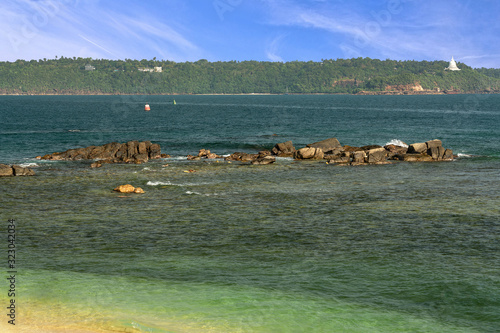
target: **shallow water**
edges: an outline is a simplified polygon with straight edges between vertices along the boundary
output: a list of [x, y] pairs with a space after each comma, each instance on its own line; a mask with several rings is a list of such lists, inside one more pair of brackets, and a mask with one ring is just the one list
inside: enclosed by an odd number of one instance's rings
[[[9, 218], [17, 219], [18, 328], [73, 332], [79, 329], [133, 332], [495, 332], [500, 321], [500, 194], [499, 96], [449, 96], [177, 96], [175, 108], [166, 96], [147, 96], [152, 112], [142, 112], [145, 103], [136, 96], [30, 97], [1, 97], [0, 155], [4, 163], [32, 163], [36, 177], [0, 178], [0, 216], [5, 227]], [[348, 145], [384, 144], [395, 138], [409, 143], [439, 138], [446, 147], [466, 156], [449, 163], [396, 163], [391, 165], [348, 167], [280, 159], [270, 166], [252, 166], [222, 161], [190, 162], [180, 158], [203, 147], [224, 155], [238, 150], [252, 152], [292, 139], [296, 147], [333, 136]], [[77, 147], [132, 139], [154, 141], [174, 157], [141, 165], [107, 165], [99, 169], [89, 169], [90, 162], [55, 162], [34, 160], [34, 156]], [[126, 182], [144, 188], [145, 195], [120, 195], [111, 189]], [[6, 292], [1, 293], [0, 300], [7, 305]]]

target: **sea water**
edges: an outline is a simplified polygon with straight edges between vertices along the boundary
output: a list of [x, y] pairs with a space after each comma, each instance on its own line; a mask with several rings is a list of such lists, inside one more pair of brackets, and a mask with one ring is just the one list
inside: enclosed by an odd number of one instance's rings
[[[0, 96], [0, 163], [24, 165], [33, 169], [37, 176], [0, 178], [0, 216], [3, 258], [0, 294], [2, 331], [23, 332], [497, 332], [500, 324], [500, 95], [408, 96], [175, 96], [177, 104], [168, 96]], [[350, 167], [280, 158], [273, 165], [254, 166], [221, 160], [187, 161], [185, 156], [206, 148], [222, 156], [238, 151], [254, 153], [291, 139], [297, 148], [333, 136], [346, 146], [383, 145], [395, 139], [408, 143], [438, 139], [460, 157], [453, 162], [413, 163]], [[42, 161], [34, 157], [72, 148], [131, 140], [152, 140], [172, 157], [137, 165], [115, 164], [92, 170], [89, 161]], [[7, 238], [9, 219], [16, 219], [16, 326], [8, 324]], [[122, 195], [112, 190], [123, 183], [144, 188], [143, 195]], [[149, 103], [152, 111], [144, 112], [144, 104]]]

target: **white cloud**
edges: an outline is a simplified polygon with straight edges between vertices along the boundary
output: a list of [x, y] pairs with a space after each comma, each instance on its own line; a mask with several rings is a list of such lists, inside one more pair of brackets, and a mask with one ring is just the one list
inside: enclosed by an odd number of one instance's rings
[[5, 5], [0, 14], [0, 41], [2, 46], [0, 57], [5, 60], [51, 58], [57, 55], [102, 58], [151, 58], [159, 55], [175, 61], [189, 59], [199, 55], [202, 51], [178, 31], [151, 15], [146, 17], [127, 15], [115, 9], [111, 11], [99, 7], [99, 3], [95, 1], [64, 0], [57, 2], [51, 0], [33, 3], [25, 0], [21, 0], [17, 3], [9, 2]]

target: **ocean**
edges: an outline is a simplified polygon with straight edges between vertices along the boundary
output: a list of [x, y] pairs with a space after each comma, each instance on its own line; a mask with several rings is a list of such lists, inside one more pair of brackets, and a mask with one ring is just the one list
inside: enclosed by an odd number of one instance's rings
[[[37, 173], [32, 177], [0, 177], [0, 228], [3, 266], [0, 286], [1, 332], [464, 332], [500, 332], [500, 95], [389, 96], [297, 95], [253, 96], [0, 96], [0, 163], [25, 165]], [[262, 166], [215, 160], [187, 161], [185, 156], [206, 148], [222, 156], [238, 151], [254, 153], [291, 139], [296, 148], [335, 136], [343, 146], [383, 145], [395, 139], [410, 143], [439, 139], [459, 157], [453, 162], [395, 163], [386, 165], [340, 166], [318, 161], [295, 161], [290, 158], [278, 158], [275, 164]], [[172, 157], [141, 164], [114, 164], [91, 170], [89, 161], [44, 161], [34, 157], [68, 149], [130, 140], [150, 140]], [[144, 188], [145, 194], [119, 194], [112, 190], [123, 183]], [[15, 326], [9, 322], [11, 300], [15, 300]], [[14, 242], [16, 257], [12, 267], [7, 254]], [[149, 103], [152, 111], [144, 112], [144, 104]], [[15, 232], [15, 242], [7, 237]], [[13, 284], [16, 295], [9, 296]]]

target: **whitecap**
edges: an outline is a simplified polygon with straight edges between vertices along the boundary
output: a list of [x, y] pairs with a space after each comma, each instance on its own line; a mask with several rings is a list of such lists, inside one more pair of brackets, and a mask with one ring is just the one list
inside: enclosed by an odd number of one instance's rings
[[168, 182], [154, 181], [149, 181], [145, 184], [148, 186], [157, 186], [161, 185], [166, 186], [172, 186], [173, 184], [171, 182], [167, 181]]
[[458, 153], [457, 156], [459, 158], [469, 158], [473, 157], [473, 155], [461, 153]]
[[20, 164], [18, 165], [24, 168], [31, 168], [40, 166], [36, 163], [22, 163], [24, 164]]
[[189, 195], [200, 195], [208, 197], [211, 196], [217, 196], [220, 195], [216, 193], [212, 194], [203, 194], [198, 192], [192, 191], [186, 191], [185, 193]]
[[185, 193], [189, 195], [194, 195], [192, 194], [197, 195], [201, 195], [201, 193], [192, 191], [186, 191]]
[[401, 147], [408, 148], [409, 146], [405, 143], [402, 141], [398, 139], [392, 139], [392, 140], [385, 144], [386, 145], [393, 145]]

